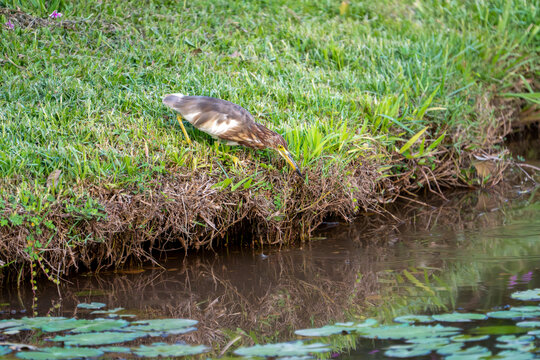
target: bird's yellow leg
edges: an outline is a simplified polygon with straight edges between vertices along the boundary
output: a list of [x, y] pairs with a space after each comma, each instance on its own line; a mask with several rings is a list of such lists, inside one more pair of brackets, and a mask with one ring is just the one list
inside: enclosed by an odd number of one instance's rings
[[184, 135], [187, 141], [188, 145], [190, 145], [192, 144], [190, 139], [184, 126], [182, 120], [182, 119], [178, 114], [177, 119], [180, 125]]

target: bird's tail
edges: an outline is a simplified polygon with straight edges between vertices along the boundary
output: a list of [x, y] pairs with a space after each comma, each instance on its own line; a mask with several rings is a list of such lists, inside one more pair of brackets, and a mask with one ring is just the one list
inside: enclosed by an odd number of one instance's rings
[[168, 94], [164, 96], [162, 101], [163, 101], [164, 104], [172, 108], [174, 108], [179, 105], [179, 103], [181, 100], [185, 95], [178, 93], [174, 93], [176, 94]]

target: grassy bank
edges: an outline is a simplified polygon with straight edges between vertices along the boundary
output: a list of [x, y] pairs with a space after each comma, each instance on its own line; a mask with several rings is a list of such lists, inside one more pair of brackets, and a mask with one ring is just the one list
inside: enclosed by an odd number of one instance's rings
[[[347, 6], [337, 1], [276, 1], [260, 2], [208, 1], [192, 2], [156, 1], [58, 2], [62, 18], [48, 19], [55, 1], [18, 4], [18, 0], [0, 0], [2, 27], [0, 74], [0, 178], [0, 262], [9, 268], [22, 269], [32, 263], [45, 272], [59, 274], [90, 266], [122, 265], [131, 254], [140, 259], [150, 258], [150, 249], [211, 247], [231, 241], [227, 235], [241, 234], [240, 240], [263, 244], [284, 243], [306, 236], [327, 214], [350, 218], [361, 211], [369, 211], [407, 191], [494, 182], [499, 176], [478, 177], [471, 155], [501, 154], [500, 141], [525, 94], [506, 98], [498, 95], [527, 93], [537, 88], [532, 79], [538, 76], [538, 5], [525, 1], [412, 1], [352, 2]], [[194, 143], [188, 147], [173, 114], [161, 104], [161, 95], [172, 92], [215, 96], [243, 105], [262, 123], [284, 135], [306, 175], [305, 182], [295, 177], [276, 153], [223, 146], [191, 127], [187, 129]], [[231, 155], [241, 159], [237, 166], [231, 160]]]

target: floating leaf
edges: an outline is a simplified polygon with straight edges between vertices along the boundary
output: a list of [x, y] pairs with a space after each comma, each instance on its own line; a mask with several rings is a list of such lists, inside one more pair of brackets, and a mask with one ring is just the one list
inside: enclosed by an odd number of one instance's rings
[[142, 345], [139, 347], [134, 349], [133, 352], [137, 355], [143, 357], [156, 357], [160, 356], [169, 357], [184, 356], [200, 354], [209, 350], [206, 346], [202, 345], [195, 346], [183, 344], [172, 344], [172, 345], [164, 343], [154, 343], [149, 346]]
[[397, 317], [393, 321], [400, 323], [427, 323], [432, 322], [434, 321], [432, 317], [431, 316], [423, 315], [407, 315], [403, 316]]
[[0, 320], [0, 329], [10, 328], [13, 327], [18, 326], [22, 324], [23, 323], [19, 320], [5, 319], [7, 320]]
[[536, 312], [540, 311], [540, 306], [516, 306], [518, 307], [513, 307], [510, 309], [511, 311], [526, 312]]
[[434, 326], [428, 325], [418, 325], [418, 326], [406, 324], [399, 325], [382, 326], [374, 328], [364, 328], [360, 334], [363, 337], [374, 339], [406, 339], [456, 335], [459, 333], [461, 329], [454, 327], [445, 327], [438, 324]]
[[540, 321], [525, 321], [521, 322], [518, 322], [516, 325], [520, 327], [530, 327], [528, 328], [540, 327]]
[[120, 343], [147, 336], [149, 335], [144, 332], [112, 332], [98, 332], [77, 334], [73, 335], [57, 336], [51, 340], [56, 341], [62, 341], [66, 345], [76, 346], [87, 345], [102, 345]]
[[170, 334], [182, 334], [196, 330], [196, 327], [191, 327], [199, 322], [195, 320], [185, 319], [154, 319], [152, 320], [142, 320], [133, 322], [131, 326], [127, 328], [127, 330], [134, 331], [159, 331], [166, 332]]
[[129, 323], [125, 320], [117, 319], [119, 320], [113, 319], [103, 319], [100, 318], [89, 321], [91, 322], [87, 324], [82, 324], [71, 331], [75, 333], [98, 332], [110, 330], [117, 330], [126, 327]]
[[13, 351], [7, 346], [0, 346], [0, 356], [8, 354]]
[[[24, 317], [17, 320], [9, 320], [12, 321], [16, 321], [17, 325], [13, 327], [9, 327], [8, 330], [17, 332], [21, 330], [25, 330], [40, 329], [44, 326], [49, 324], [51, 325], [55, 322], [62, 322], [67, 319], [64, 317], [36, 317], [32, 318]], [[3, 333], [7, 334], [7, 330]]]
[[540, 338], [540, 330], [531, 330], [533, 331], [529, 331], [527, 334], [535, 336], [539, 338]]
[[499, 360], [531, 360], [536, 358], [535, 354], [525, 352], [521, 352], [509, 350], [505, 350], [500, 352], [496, 354], [496, 359]]
[[444, 355], [451, 355], [462, 349], [464, 345], [463, 343], [452, 343], [447, 345], [443, 346], [436, 350], [437, 354]]
[[532, 318], [540, 316], [540, 311], [534, 312], [522, 312], [510, 310], [506, 311], [499, 311], [491, 312], [487, 313], [488, 316], [492, 318], [503, 319], [523, 319]]
[[79, 303], [77, 306], [77, 308], [88, 309], [100, 309], [106, 306], [106, 304], [97, 302], [92, 302], [90, 303]]
[[242, 347], [235, 350], [234, 353], [241, 356], [258, 356], [267, 357], [290, 356], [304, 356], [313, 353], [318, 353], [329, 352], [330, 350], [327, 344], [318, 343], [306, 344], [302, 341], [296, 341], [294, 342], [290, 342], [261, 345], [257, 345], [250, 347]]
[[441, 337], [435, 337], [431, 338], [427, 337], [429, 338], [420, 338], [410, 339], [405, 342], [409, 343], [425, 345], [431, 345], [433, 344], [439, 346], [445, 345], [450, 343], [450, 342], [447, 338]]
[[110, 353], [130, 353], [132, 348], [120, 346], [107, 346], [105, 347], [100, 347], [99, 350]]
[[471, 347], [459, 350], [445, 354], [452, 356], [445, 359], [447, 359], [458, 356], [461, 358], [466, 359], [476, 359], [482, 357], [489, 356], [491, 355], [491, 351], [485, 347], [479, 346], [473, 346], [475, 347]]
[[413, 345], [395, 345], [390, 347], [387, 351], [383, 354], [390, 357], [403, 358], [407, 358], [411, 357], [424, 356], [430, 354], [432, 350], [426, 348], [416, 347]]
[[487, 316], [483, 314], [469, 313], [459, 313], [455, 312], [455, 313], [444, 314], [434, 315], [432, 316], [434, 320], [444, 322], [469, 322], [472, 320], [483, 320], [487, 319]]
[[124, 308], [120, 307], [117, 308], [109, 310], [96, 310], [91, 312], [90, 314], [100, 314], [98, 315], [105, 314], [113, 314], [119, 311], [124, 310]]
[[503, 336], [499, 336], [496, 341], [508, 343], [511, 342], [529, 342], [534, 340], [534, 338], [533, 336], [525, 335], [518, 337], [517, 337], [514, 335], [507, 335]]
[[486, 334], [487, 335], [494, 335], [515, 334], [524, 333], [527, 331], [525, 328], [519, 327], [512, 325], [504, 325], [500, 326], [493, 326], [479, 327], [471, 329], [470, 332], [474, 334], [482, 335]]
[[42, 360], [71, 359], [77, 359], [95, 357], [102, 356], [103, 352], [98, 349], [88, 348], [74, 348], [52, 347], [42, 348], [38, 351], [20, 352], [16, 354], [17, 358], [32, 360]]
[[475, 336], [471, 335], [456, 335], [451, 338], [452, 341], [459, 342], [468, 342], [481, 341], [489, 339], [490, 336], [488, 335], [479, 335]]
[[522, 291], [515, 292], [511, 294], [511, 298], [524, 301], [540, 301], [540, 288], [537, 289]]
[[303, 329], [295, 331], [295, 334], [302, 336], [311, 337], [319, 337], [345, 333], [346, 334], [368, 327], [376, 325], [377, 321], [374, 319], [368, 319], [362, 323], [356, 323], [351, 322], [345, 323], [337, 323], [333, 325], [329, 325], [321, 327], [322, 328]]
[[83, 326], [91, 323], [93, 320], [85, 320], [81, 319], [69, 318], [71, 319], [60, 320], [58, 321], [48, 322], [40, 326], [40, 330], [47, 332], [56, 332], [63, 331], [75, 328], [78, 326]]

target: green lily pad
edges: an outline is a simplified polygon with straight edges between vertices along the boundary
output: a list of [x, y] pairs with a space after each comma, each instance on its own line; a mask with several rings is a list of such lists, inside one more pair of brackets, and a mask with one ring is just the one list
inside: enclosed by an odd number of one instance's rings
[[17, 320], [11, 320], [7, 322], [16, 321], [18, 325], [11, 327], [5, 329], [7, 330], [3, 333], [7, 333], [7, 331], [14, 331], [16, 332], [21, 330], [25, 330], [40, 329], [46, 325], [51, 325], [56, 322], [63, 322], [67, 319], [64, 317], [36, 317], [32, 318], [24, 317]]
[[319, 343], [306, 344], [302, 341], [293, 341], [295, 342], [290, 342], [261, 345], [257, 345], [250, 347], [243, 347], [239, 348], [234, 351], [235, 355], [246, 356], [274, 357], [285, 356], [303, 356], [315, 353], [322, 353], [331, 351], [327, 344]]
[[451, 343], [449, 344], [441, 347], [436, 350], [437, 354], [446, 356], [454, 354], [462, 349], [464, 345], [464, 343]]
[[86, 325], [92, 323], [92, 320], [88, 320], [71, 318], [67, 319], [45, 323], [39, 327], [42, 331], [47, 332], [58, 332], [72, 329], [77, 327]]
[[107, 347], [103, 347], [97, 348], [100, 350], [107, 353], [130, 353], [132, 348], [120, 346], [105, 346]]
[[498, 344], [497, 342], [496, 347], [506, 349], [517, 350], [515, 351], [525, 352], [529, 351], [535, 348], [534, 343], [535, 337], [530, 335], [524, 335], [517, 337], [514, 335], [504, 335], [506, 336], [501, 336], [497, 338]]
[[522, 352], [516, 351], [506, 350], [500, 352], [496, 354], [496, 359], [499, 360], [531, 360], [536, 358], [536, 356], [532, 353]]
[[511, 342], [527, 342], [534, 341], [534, 337], [533, 336], [525, 335], [518, 337], [517, 337], [514, 335], [508, 335], [504, 336], [499, 336], [496, 341], [508, 343]]
[[124, 308], [120, 307], [117, 308], [109, 310], [96, 310], [91, 312], [90, 314], [96, 314], [100, 315], [109, 314], [107, 315], [113, 314], [120, 311], [124, 310]]
[[407, 340], [406, 341], [407, 343], [418, 344], [424, 344], [428, 345], [435, 344], [440, 346], [445, 345], [450, 343], [451, 342], [447, 339], [449, 338], [439, 337], [428, 338], [430, 337], [426, 338], [415, 338]]
[[97, 349], [89, 348], [74, 348], [52, 347], [42, 348], [38, 351], [18, 352], [15, 356], [22, 359], [33, 360], [46, 360], [69, 359], [78, 359], [95, 357], [102, 356], [103, 352]]
[[355, 323], [351, 322], [345, 323], [337, 323], [333, 325], [329, 325], [319, 328], [303, 329], [295, 331], [295, 334], [302, 336], [311, 337], [320, 337], [333, 335], [338, 334], [348, 334], [359, 330], [363, 328], [376, 325], [377, 321], [374, 319], [368, 319], [362, 323]]
[[455, 327], [446, 327], [438, 324], [434, 326], [428, 325], [418, 325], [418, 326], [406, 324], [401, 324], [399, 325], [394, 325], [382, 326], [374, 328], [363, 328], [359, 336], [374, 339], [396, 339], [394, 340], [403, 339], [421, 338], [432, 337], [440, 337], [456, 335], [462, 330]]
[[132, 325], [125, 329], [131, 331], [146, 331], [165, 332], [169, 334], [182, 334], [197, 330], [192, 326], [199, 322], [195, 320], [185, 319], [154, 319], [152, 320], [143, 320], [132, 322]]
[[2, 329], [14, 327], [18, 326], [22, 324], [20, 320], [17, 320], [7, 319], [5, 320], [0, 320], [0, 329]]
[[510, 311], [527, 312], [536, 312], [540, 311], [540, 306], [517, 306], [515, 307], [511, 307]]
[[476, 335], [478, 336], [470, 335], [458, 335], [452, 337], [451, 340], [457, 342], [468, 342], [481, 341], [489, 339], [490, 336], [488, 335]]
[[75, 346], [90, 345], [104, 345], [117, 343], [121, 343], [134, 340], [135, 339], [147, 336], [149, 335], [144, 332], [100, 332], [84, 333], [72, 335], [58, 336], [52, 339], [53, 341], [64, 342], [65, 345]]
[[172, 345], [164, 343], [154, 343], [149, 346], [142, 345], [139, 347], [134, 349], [133, 352], [137, 355], [143, 357], [156, 357], [161, 356], [168, 357], [185, 356], [192, 355], [201, 354], [209, 350], [207, 346], [201, 345], [195, 346], [183, 344], [172, 344]]
[[92, 302], [90, 303], [79, 303], [77, 306], [77, 308], [88, 309], [100, 309], [106, 306], [106, 304], [97, 302]]
[[434, 320], [442, 322], [469, 322], [473, 320], [484, 320], [488, 318], [485, 314], [467, 313], [460, 313], [454, 312], [454, 313], [434, 315], [432, 317]]
[[462, 349], [452, 352], [446, 355], [453, 356], [458, 356], [463, 357], [468, 356], [468, 359], [472, 359], [479, 358], [482, 356], [490, 356], [491, 354], [491, 350], [490, 352], [488, 348], [481, 346], [475, 346], [463, 349]]
[[531, 328], [540, 327], [540, 321], [521, 321], [523, 322], [518, 322], [516, 325], [520, 327], [527, 327]]
[[404, 358], [423, 356], [430, 354], [432, 350], [427, 348], [423, 348], [412, 345], [394, 345], [389, 347], [389, 349], [385, 351], [384, 355], [389, 357]]
[[13, 351], [7, 346], [0, 346], [0, 356], [8, 354]]
[[113, 319], [103, 319], [99, 318], [90, 321], [90, 323], [79, 325], [71, 331], [75, 333], [98, 332], [116, 330], [126, 327], [129, 323], [125, 320], [117, 319], [119, 320]]
[[434, 320], [431, 316], [423, 315], [406, 315], [404, 316], [396, 317], [393, 321], [400, 323], [429, 323], [434, 321]]
[[488, 316], [492, 318], [503, 319], [523, 319], [532, 318], [540, 316], [540, 311], [530, 312], [522, 312], [510, 310], [506, 311], [499, 311], [491, 312], [487, 313]]
[[516, 334], [528, 332], [525, 328], [512, 325], [502, 325], [500, 326], [493, 326], [479, 327], [471, 329], [470, 332], [474, 334], [481, 335], [495, 335]]
[[515, 292], [511, 294], [511, 298], [524, 301], [540, 301], [540, 288], [537, 289], [522, 291]]

